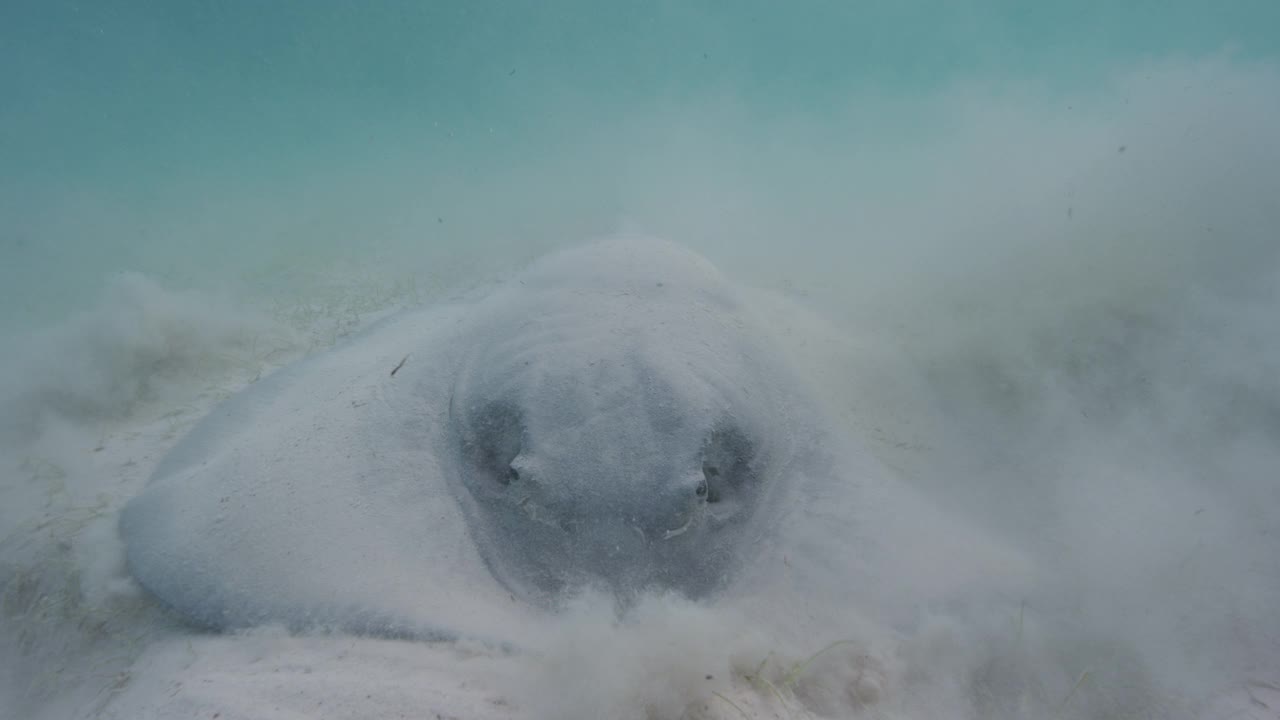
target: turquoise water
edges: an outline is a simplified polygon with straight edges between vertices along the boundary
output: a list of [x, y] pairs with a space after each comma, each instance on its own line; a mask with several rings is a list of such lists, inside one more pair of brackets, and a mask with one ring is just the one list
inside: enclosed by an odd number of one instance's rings
[[[1280, 4], [1272, 0], [1212, 2], [557, 2], [119, 1], [8, 0], [0, 11], [0, 719], [11, 696], [51, 718], [99, 705], [102, 667], [128, 674], [147, 634], [165, 632], [123, 573], [114, 515], [145, 483], [149, 467], [212, 402], [291, 358], [332, 345], [382, 311], [427, 303], [510, 273], [551, 248], [623, 232], [658, 235], [701, 251], [732, 278], [816, 308], [841, 331], [839, 341], [803, 343], [804, 322], [775, 328], [861, 439], [905, 481], [1028, 552], [1046, 573], [1042, 604], [1016, 599], [1019, 645], [1010, 647], [1007, 620], [948, 608], [901, 638], [901, 684], [886, 688], [885, 717], [1061, 717], [1228, 717], [1205, 710], [1246, 677], [1280, 686], [1280, 567], [1275, 525], [1280, 444]], [[611, 665], [588, 652], [573, 668], [585, 674]]]
[[1157, 61], [1228, 57], [1232, 62], [1273, 61], [1280, 50], [1280, 7], [1263, 1], [1225, 3], [1074, 3], [769, 2], [525, 3], [170, 2], [138, 3], [12, 2], [0, 10], [0, 294], [5, 327], [50, 321], [89, 301], [111, 271], [138, 270], [201, 285], [237, 281], [255, 270], [304, 258], [412, 250], [520, 244], [531, 249], [611, 231], [624, 221], [658, 232], [709, 236], [719, 210], [693, 207], [682, 179], [750, 189], [757, 215], [831, 213], [847, 200], [820, 189], [831, 175], [842, 184], [921, 181], [931, 169], [907, 157], [854, 165], [851, 155], [936, 141], [954, 130], [951, 116], [928, 103], [975, 82], [997, 97], [1030, 92], [1061, 121], [1068, 105], [1107, 100], [1113, 73]]

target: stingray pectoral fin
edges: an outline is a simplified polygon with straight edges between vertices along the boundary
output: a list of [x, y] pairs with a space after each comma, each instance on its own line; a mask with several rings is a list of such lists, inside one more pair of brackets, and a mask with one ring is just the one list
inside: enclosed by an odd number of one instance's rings
[[[209, 513], [189, 490], [193, 478], [176, 477], [149, 489], [127, 507], [121, 518], [121, 531], [128, 545], [127, 565], [131, 575], [161, 604], [188, 623], [207, 630], [235, 630], [275, 624], [296, 632], [323, 630], [422, 641], [450, 641], [459, 639], [459, 630], [432, 622], [416, 612], [402, 612], [372, 600], [361, 590], [370, 589], [367, 576], [349, 570], [346, 581], [340, 576], [344, 569], [317, 562], [321, 556], [296, 549], [286, 554], [282, 562], [273, 561], [273, 548], [256, 546], [261, 541], [241, 525], [234, 535], [223, 535], [230, 516]], [[326, 577], [334, 584], [329, 588], [315, 581]], [[495, 648], [504, 643], [492, 640]]]
[[502, 618], [508, 617], [507, 594], [497, 588], [474, 551], [451, 503], [434, 502], [391, 479], [378, 485], [389, 493], [385, 498], [369, 497], [362, 489], [366, 481], [348, 468], [329, 468], [326, 481], [298, 484], [288, 475], [246, 485], [226, 481], [245, 469], [232, 453], [200, 467], [156, 482], [127, 506], [120, 520], [130, 574], [162, 604], [193, 625], [216, 630], [231, 630], [271, 624], [297, 631], [332, 630], [389, 637], [427, 640], [478, 639], [500, 648], [512, 642], [512, 633], [502, 633]]
[[121, 516], [120, 530], [127, 547], [126, 565], [133, 578], [164, 605], [191, 623], [209, 629], [224, 629], [235, 620], [242, 620], [251, 614], [228, 595], [237, 585], [218, 581], [215, 569], [209, 566], [198, 544], [192, 545], [191, 518], [193, 511], [174, 498], [175, 490], [171, 483], [164, 486], [154, 486], [128, 504]]
[[443, 638], [457, 636], [509, 639], [505, 622], [517, 611], [483, 566], [434, 456], [432, 408], [443, 408], [446, 398], [428, 378], [413, 372], [445, 364], [427, 352], [391, 379], [380, 360], [423, 336], [421, 317], [408, 324], [391, 324], [349, 346], [297, 366], [252, 386], [195, 427], [166, 460], [156, 478], [122, 513], [120, 527], [131, 575], [164, 605], [195, 625], [226, 630], [274, 623], [294, 629], [334, 629], [396, 637]]

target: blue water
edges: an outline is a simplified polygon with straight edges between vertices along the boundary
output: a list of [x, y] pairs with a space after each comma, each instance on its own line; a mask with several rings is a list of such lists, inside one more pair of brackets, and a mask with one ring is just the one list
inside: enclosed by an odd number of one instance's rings
[[[402, 2], [8, 2], [0, 12], [0, 328], [52, 320], [91, 299], [111, 271], [140, 270], [201, 284], [237, 278], [283, 257], [347, 252], [369, 246], [487, 245], [520, 235], [531, 248], [608, 231], [624, 219], [660, 231], [689, 203], [654, 176], [694, 173], [748, 177], [757, 195], [794, 192], [856, 149], [928, 142], [949, 133], [949, 116], [911, 104], [975, 81], [1000, 94], [1029, 86], [1047, 97], [1101, 97], [1111, 73], [1146, 61], [1226, 56], [1235, 61], [1274, 60], [1280, 48], [1280, 8], [1268, 1], [1240, 2], [1027, 3], [821, 2], [800, 3]], [[691, 116], [698, 124], [690, 132], [722, 144], [704, 157], [659, 151], [674, 138], [697, 144], [678, 124]], [[858, 179], [929, 173], [901, 162], [857, 167]], [[765, 143], [781, 148], [782, 158], [759, 155]], [[793, 211], [786, 198], [774, 201], [779, 214]], [[828, 197], [814, 202], [826, 209], [842, 200]]]

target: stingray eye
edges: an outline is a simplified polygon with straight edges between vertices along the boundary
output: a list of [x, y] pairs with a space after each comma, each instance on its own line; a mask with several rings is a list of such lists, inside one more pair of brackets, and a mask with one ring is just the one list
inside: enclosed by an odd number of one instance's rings
[[702, 469], [704, 476], [698, 487], [698, 496], [706, 498], [708, 502], [718, 502], [720, 498], [718, 490], [714, 491], [711, 489], [713, 483], [718, 484], [718, 479], [720, 475], [719, 469], [714, 465], [704, 461]]
[[513, 465], [524, 444], [524, 416], [513, 402], [494, 402], [483, 406], [466, 418], [461, 427], [462, 452], [471, 467], [470, 475], [479, 483], [494, 483], [501, 486], [506, 486], [519, 479], [520, 473]]
[[750, 494], [756, 485], [753, 464], [755, 449], [744, 433], [734, 426], [725, 424], [712, 431], [704, 444], [702, 455], [702, 478], [695, 491], [698, 497], [702, 497], [709, 503], [717, 503], [733, 499], [741, 499], [744, 494]]

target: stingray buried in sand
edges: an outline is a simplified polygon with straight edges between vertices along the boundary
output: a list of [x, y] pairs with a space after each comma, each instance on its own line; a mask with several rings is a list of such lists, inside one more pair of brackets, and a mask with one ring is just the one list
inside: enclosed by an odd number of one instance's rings
[[173, 450], [121, 517], [130, 571], [159, 601], [192, 623], [221, 630], [266, 624], [436, 639], [470, 637], [517, 645], [528, 641], [527, 630], [581, 590], [610, 592], [624, 610], [640, 593], [672, 593], [705, 603], [802, 607], [808, 623], [829, 629], [844, 607], [898, 609], [903, 596], [922, 603], [958, 585], [1016, 575], [1020, 559], [933, 508], [891, 477], [831, 419], [790, 365], [748, 292], [732, 285], [705, 259], [668, 243], [617, 239], [553, 255], [496, 289], [467, 300], [390, 318], [342, 346], [275, 373], [218, 408]]

